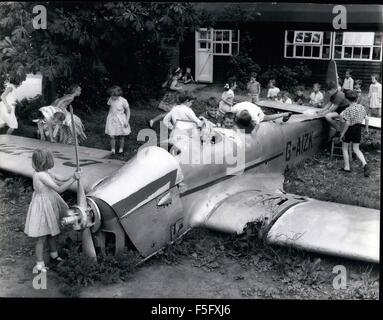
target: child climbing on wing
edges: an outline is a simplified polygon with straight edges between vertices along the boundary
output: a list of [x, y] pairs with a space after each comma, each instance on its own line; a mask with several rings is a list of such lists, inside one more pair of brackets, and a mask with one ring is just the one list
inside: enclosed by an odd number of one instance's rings
[[60, 218], [64, 216], [68, 207], [59, 194], [68, 189], [76, 180], [80, 179], [80, 172], [75, 172], [73, 176], [66, 179], [63, 179], [48, 171], [54, 167], [54, 161], [52, 153], [48, 150], [36, 149], [32, 155], [32, 165], [34, 170], [33, 177], [33, 188], [34, 190], [27, 214], [24, 232], [30, 237], [37, 239], [35, 249], [37, 261], [35, 268], [40, 272], [47, 272], [45, 265], [43, 255], [45, 242], [48, 241], [50, 252], [50, 263], [57, 266], [63, 259], [58, 255], [56, 237], [60, 232], [59, 222]]
[[108, 90], [110, 97], [107, 103], [110, 107], [106, 122], [105, 133], [110, 136], [111, 140], [111, 150], [112, 154], [116, 154], [116, 138], [120, 138], [120, 147], [118, 153], [123, 153], [124, 149], [125, 136], [129, 135], [131, 133], [131, 129], [129, 124], [130, 116], [130, 110], [128, 101], [122, 97], [122, 91], [120, 87], [115, 85]]

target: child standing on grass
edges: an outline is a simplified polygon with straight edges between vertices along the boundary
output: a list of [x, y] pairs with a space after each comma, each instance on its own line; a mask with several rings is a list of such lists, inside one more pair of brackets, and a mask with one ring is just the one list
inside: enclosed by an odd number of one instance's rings
[[280, 91], [281, 90], [277, 87], [276, 86], [276, 81], [273, 79], [271, 79], [268, 84], [269, 88], [267, 94], [267, 99], [276, 100], [277, 98], [277, 96]]
[[366, 131], [368, 135], [368, 119], [367, 114], [365, 108], [361, 105], [356, 103], [358, 96], [355, 91], [352, 90], [347, 92], [346, 98], [350, 101], [350, 106], [345, 109], [340, 115], [343, 119], [345, 121], [345, 125], [341, 133], [340, 138], [342, 142], [342, 149], [344, 160], [344, 166], [341, 170], [345, 172], [351, 172], [350, 168], [349, 157], [348, 148], [349, 150], [349, 143], [353, 143], [353, 150], [358, 158], [362, 163], [364, 171], [364, 176], [367, 177], [369, 176], [369, 169], [366, 161], [362, 152], [360, 151], [359, 146], [361, 139], [361, 128], [360, 124], [365, 120], [366, 126]]
[[348, 91], [352, 91], [354, 87], [354, 81], [352, 77], [351, 76], [351, 70], [346, 70], [345, 74], [345, 78], [343, 82], [342, 89], [342, 90], [346, 95]]
[[253, 103], [257, 103], [259, 101], [259, 97], [261, 90], [260, 82], [256, 81], [257, 74], [256, 73], [252, 73], [250, 80], [247, 85], [248, 94], [251, 98], [251, 102]]
[[236, 88], [236, 82], [229, 82], [225, 84], [224, 88], [224, 92], [222, 93], [221, 100], [219, 104], [219, 113], [222, 118], [226, 112], [230, 112], [232, 107], [234, 103], [234, 91]]
[[47, 239], [50, 250], [50, 260], [51, 264], [55, 265], [59, 264], [62, 260], [58, 255], [57, 249], [56, 236], [60, 233], [59, 220], [66, 212], [68, 207], [59, 194], [67, 190], [74, 181], [80, 179], [80, 172], [75, 172], [73, 176], [67, 179], [61, 179], [48, 171], [54, 167], [54, 161], [52, 153], [48, 150], [36, 149], [32, 155], [32, 165], [34, 169], [33, 178], [33, 187], [34, 191], [27, 215], [24, 232], [30, 237], [37, 238], [36, 248], [35, 246], [37, 262], [36, 267], [39, 272], [47, 272], [43, 258], [44, 244]]
[[131, 133], [131, 129], [129, 124], [130, 116], [130, 110], [128, 101], [122, 97], [122, 89], [118, 86], [112, 86], [108, 91], [110, 97], [107, 103], [110, 107], [106, 122], [105, 133], [110, 136], [111, 140], [111, 150], [112, 154], [116, 154], [116, 137], [120, 139], [120, 147], [118, 153], [124, 153], [124, 147], [125, 137]]
[[354, 83], [354, 91], [358, 94], [358, 98], [357, 103], [361, 103], [362, 97], [361, 99], [362, 89], [361, 91], [362, 80], [355, 80]]
[[369, 88], [368, 99], [369, 97], [369, 105], [370, 109], [379, 111], [377, 113], [379, 117], [381, 117], [382, 89], [382, 85], [377, 81], [379, 81], [379, 77], [376, 73], [371, 76], [371, 82], [372, 82]]

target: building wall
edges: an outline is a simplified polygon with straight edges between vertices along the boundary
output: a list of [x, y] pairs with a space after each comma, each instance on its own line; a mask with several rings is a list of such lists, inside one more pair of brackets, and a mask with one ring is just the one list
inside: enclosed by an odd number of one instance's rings
[[[240, 52], [247, 52], [257, 64], [259, 64], [263, 72], [267, 69], [269, 65], [284, 65], [292, 67], [298, 63], [302, 62], [308, 66], [312, 71], [312, 75], [310, 81], [304, 85], [310, 86], [316, 82], [324, 84], [326, 79], [327, 69], [330, 60], [323, 60], [288, 58], [284, 58], [284, 52], [285, 30], [324, 30], [323, 27], [315, 27], [308, 25], [279, 25], [263, 23], [262, 24], [242, 25], [239, 27], [241, 34]], [[338, 74], [343, 79], [346, 69], [351, 69], [353, 72], [353, 78], [362, 80], [363, 84], [362, 89], [366, 90], [370, 83], [370, 75], [374, 73], [382, 75], [382, 63], [373, 61], [356, 61], [336, 60], [338, 68]], [[195, 53], [195, 44], [194, 33], [188, 35], [180, 46], [180, 62], [182, 67], [191, 66], [194, 73]], [[222, 82], [227, 80], [227, 64], [230, 58], [226, 56], [214, 56], [213, 75], [214, 82]], [[216, 28], [237, 29], [239, 25], [220, 23]], [[367, 29], [365, 31], [372, 31]]]

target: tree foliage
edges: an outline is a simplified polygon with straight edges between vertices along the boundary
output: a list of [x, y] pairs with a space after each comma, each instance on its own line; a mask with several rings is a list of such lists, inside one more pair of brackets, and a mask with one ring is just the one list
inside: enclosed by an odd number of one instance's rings
[[86, 101], [89, 107], [96, 96], [109, 85], [116, 83], [126, 89], [130, 87], [138, 93], [150, 93], [149, 89], [159, 87], [169, 68], [166, 53], [161, 47], [161, 40], [167, 37], [182, 41], [184, 34], [194, 29], [205, 17], [194, 10], [192, 5], [188, 3], [110, 2], [41, 2], [47, 8], [47, 29], [33, 29], [32, 19], [36, 16], [32, 11], [36, 3], [22, 2], [2, 2], [0, 6], [0, 73], [22, 77], [29, 72], [39, 72], [48, 80], [56, 83], [59, 92], [71, 83], [79, 83], [90, 94], [92, 101]]

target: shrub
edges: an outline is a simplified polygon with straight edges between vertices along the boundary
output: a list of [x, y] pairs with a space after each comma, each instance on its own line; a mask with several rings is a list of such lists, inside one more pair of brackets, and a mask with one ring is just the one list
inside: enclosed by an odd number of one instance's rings
[[246, 89], [246, 85], [249, 80], [252, 73], [259, 73], [261, 69], [259, 65], [253, 61], [251, 57], [245, 53], [241, 53], [231, 57], [229, 61], [227, 76], [227, 78], [236, 78], [238, 88], [242, 90]]
[[38, 109], [46, 105], [46, 103], [43, 96], [41, 95], [37, 95], [36, 97], [32, 98], [25, 98], [20, 101], [17, 101], [16, 105], [15, 110], [16, 115], [19, 120], [30, 121], [37, 118], [41, 117], [41, 115]]
[[261, 74], [259, 78], [261, 83], [266, 87], [270, 79], [275, 79], [279, 88], [284, 90], [293, 91], [295, 87], [299, 84], [304, 83], [310, 78], [312, 73], [310, 69], [305, 65], [303, 63], [299, 63], [292, 68], [284, 65], [280, 66], [269, 66], [267, 70]]

